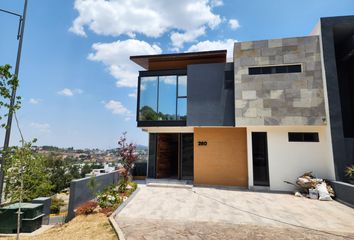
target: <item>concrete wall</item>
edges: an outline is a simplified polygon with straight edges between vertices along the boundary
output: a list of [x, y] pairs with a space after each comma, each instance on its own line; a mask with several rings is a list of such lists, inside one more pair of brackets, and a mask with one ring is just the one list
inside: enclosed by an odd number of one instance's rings
[[[233, 73], [233, 64], [231, 63], [226, 64], [222, 63], [215, 64], [205, 64], [189, 65], [187, 71], [188, 80], [187, 83], [187, 126], [234, 126], [234, 90], [232, 85], [229, 89], [225, 84], [225, 71]], [[231, 74], [231, 84], [233, 81], [233, 74]]]
[[[260, 126], [267, 125], [271, 126], [286, 125], [324, 125], [326, 122], [326, 118], [321, 67], [321, 60], [319, 40], [319, 36], [310, 36], [308, 37], [290, 38], [248, 42], [235, 43], [234, 53], [235, 85], [235, 102], [236, 126]], [[263, 74], [259, 75], [249, 75], [248, 72], [249, 67], [255, 67], [279, 65], [290, 65], [293, 64], [302, 64], [302, 73]]]
[[[330, 144], [327, 133], [326, 128], [322, 126], [312, 127], [301, 126], [285, 127], [277, 126], [279, 127], [251, 127], [247, 128], [248, 149], [248, 166], [249, 186], [253, 186], [253, 169], [252, 164], [253, 160], [252, 155], [252, 132], [267, 132], [268, 144], [268, 151], [270, 190], [283, 191], [290, 191], [295, 189], [291, 186], [283, 182], [286, 181], [295, 182], [297, 177], [306, 172], [312, 171], [318, 177], [333, 180], [334, 178], [334, 168], [332, 158], [330, 154]], [[319, 132], [319, 142], [288, 142], [288, 132]]]
[[49, 225], [50, 217], [49, 218], [50, 212], [50, 208], [52, 201], [50, 197], [39, 197], [37, 198], [32, 200], [32, 203], [36, 203], [43, 204], [43, 212], [44, 216], [42, 218], [42, 224], [45, 225]]
[[[207, 185], [237, 186], [248, 187], [247, 176], [247, 153], [246, 128], [194, 128], [194, 184]], [[198, 141], [207, 142], [207, 145], [199, 145]]]
[[105, 188], [111, 185], [118, 183], [119, 176], [118, 171], [114, 172], [100, 175], [95, 177], [95, 180], [97, 184], [97, 188], [96, 188], [94, 193], [89, 189], [88, 185], [91, 179], [90, 177], [85, 178], [81, 179], [73, 180], [70, 185], [70, 193], [69, 200], [68, 213], [66, 221], [69, 221], [76, 216], [75, 215], [74, 210], [81, 204], [91, 200], [95, 198], [95, 194], [101, 191]]
[[336, 200], [338, 200], [345, 203], [354, 208], [354, 185], [352, 184], [347, 183], [338, 181], [332, 181], [331, 184], [335, 192], [336, 196]]

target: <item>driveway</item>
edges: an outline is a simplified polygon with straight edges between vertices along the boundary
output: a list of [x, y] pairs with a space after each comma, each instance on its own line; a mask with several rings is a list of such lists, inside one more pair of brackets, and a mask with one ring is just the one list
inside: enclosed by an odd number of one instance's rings
[[117, 216], [116, 220], [127, 239], [300, 239], [354, 239], [354, 209], [350, 208], [335, 201], [325, 202], [295, 197], [289, 194], [264, 193], [216, 188], [198, 188], [188, 189], [153, 187], [141, 187], [137, 194]]

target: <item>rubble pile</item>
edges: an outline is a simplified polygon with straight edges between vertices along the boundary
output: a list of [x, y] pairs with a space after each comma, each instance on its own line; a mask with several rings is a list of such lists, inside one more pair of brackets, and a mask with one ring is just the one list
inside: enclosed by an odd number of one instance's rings
[[300, 197], [302, 196], [307, 197], [312, 199], [327, 200], [332, 200], [333, 197], [335, 197], [335, 193], [333, 189], [330, 185], [329, 182], [319, 178], [317, 178], [311, 173], [313, 172], [308, 172], [301, 175], [303, 176], [298, 177], [295, 184], [287, 181], [284, 181], [287, 183], [295, 186], [298, 190], [299, 191], [295, 192], [295, 196], [299, 196]]

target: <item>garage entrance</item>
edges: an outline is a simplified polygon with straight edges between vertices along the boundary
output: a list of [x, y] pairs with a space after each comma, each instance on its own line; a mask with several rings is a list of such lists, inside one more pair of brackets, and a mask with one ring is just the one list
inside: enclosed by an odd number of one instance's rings
[[244, 187], [248, 186], [247, 154], [247, 139], [246, 128], [202, 128], [194, 128], [194, 168], [194, 184], [209, 185], [237, 186]]

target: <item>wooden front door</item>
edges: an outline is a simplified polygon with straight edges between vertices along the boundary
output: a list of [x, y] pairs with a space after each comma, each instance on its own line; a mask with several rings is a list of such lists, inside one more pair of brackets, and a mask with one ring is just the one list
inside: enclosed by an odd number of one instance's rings
[[157, 142], [156, 175], [157, 178], [178, 178], [179, 173], [178, 172], [179, 167], [178, 166], [178, 134], [172, 134], [158, 134]]

